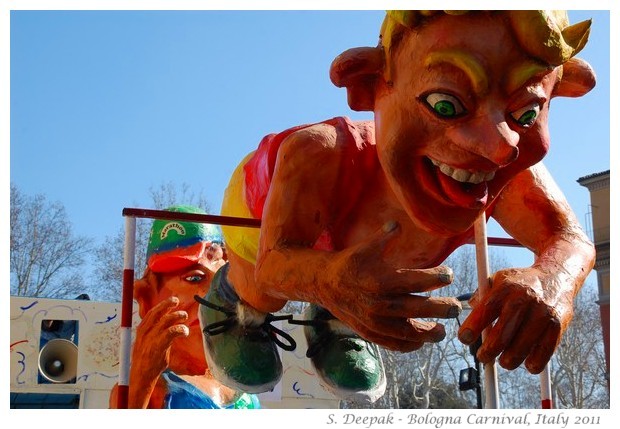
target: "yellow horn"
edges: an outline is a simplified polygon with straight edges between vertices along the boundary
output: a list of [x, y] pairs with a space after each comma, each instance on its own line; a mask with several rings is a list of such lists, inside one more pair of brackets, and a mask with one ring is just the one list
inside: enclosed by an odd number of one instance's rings
[[589, 36], [592, 20], [590, 19], [567, 27], [562, 31], [562, 35], [567, 44], [574, 48], [574, 55], [581, 51], [586, 44]]
[[388, 17], [395, 21], [399, 24], [404, 26], [410, 28], [414, 25], [416, 18], [416, 11], [404, 10], [388, 10], [386, 13]]
[[522, 46], [526, 47], [530, 54], [555, 66], [563, 64], [581, 50], [587, 41], [590, 24], [586, 21], [572, 26], [568, 26], [568, 17], [566, 11], [510, 11], [510, 19], [517, 38]]

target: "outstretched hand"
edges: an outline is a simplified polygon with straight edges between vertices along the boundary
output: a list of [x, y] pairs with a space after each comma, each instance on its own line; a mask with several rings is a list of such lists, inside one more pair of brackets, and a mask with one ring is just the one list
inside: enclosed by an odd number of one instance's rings
[[382, 257], [383, 251], [400, 233], [400, 226], [394, 222], [390, 222], [363, 243], [346, 249], [338, 253], [333, 262], [330, 278], [334, 278], [333, 283], [317, 292], [318, 303], [328, 309], [332, 314], [367, 340], [390, 349], [406, 352], [418, 349], [425, 343], [440, 342], [445, 336], [444, 325], [434, 322], [418, 320], [420, 318], [455, 318], [461, 311], [460, 302], [454, 298], [413, 295], [431, 291], [449, 284], [452, 280], [453, 274], [450, 268], [441, 266], [427, 269], [418, 269], [390, 266]]

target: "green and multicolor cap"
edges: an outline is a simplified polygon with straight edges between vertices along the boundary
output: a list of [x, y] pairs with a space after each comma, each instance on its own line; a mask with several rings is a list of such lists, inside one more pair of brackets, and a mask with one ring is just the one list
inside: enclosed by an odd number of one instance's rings
[[[215, 225], [187, 221], [167, 220], [157, 220], [153, 221], [147, 251], [147, 265], [155, 273], [171, 272], [183, 269], [195, 264], [201, 259], [211, 243], [222, 243], [223, 239], [220, 228]], [[206, 214], [202, 209], [190, 206], [180, 205], [167, 208], [167, 211], [187, 213]]]

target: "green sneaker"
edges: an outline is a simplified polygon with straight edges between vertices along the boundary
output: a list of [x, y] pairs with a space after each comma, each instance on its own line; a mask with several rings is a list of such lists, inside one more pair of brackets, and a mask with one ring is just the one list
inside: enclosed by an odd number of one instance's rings
[[[195, 295], [195, 298], [200, 304], [199, 319], [203, 333], [203, 343], [205, 356], [210, 370], [214, 377], [223, 384], [231, 388], [248, 393], [260, 393], [272, 390], [281, 378], [283, 370], [277, 345], [290, 352], [297, 346], [291, 336], [271, 325], [272, 320], [290, 320], [292, 316], [274, 316], [269, 313], [262, 313], [242, 303], [233, 288], [226, 279], [229, 265], [225, 264], [215, 275], [209, 291], [204, 299]], [[283, 337], [288, 343], [282, 342], [277, 336]]]
[[365, 403], [373, 403], [385, 393], [386, 383], [385, 372], [380, 352], [376, 344], [368, 342], [360, 337], [325, 309], [316, 305], [311, 304], [306, 311], [304, 332], [308, 343], [308, 349], [306, 354], [320, 378], [325, 389], [342, 399], [359, 401]]

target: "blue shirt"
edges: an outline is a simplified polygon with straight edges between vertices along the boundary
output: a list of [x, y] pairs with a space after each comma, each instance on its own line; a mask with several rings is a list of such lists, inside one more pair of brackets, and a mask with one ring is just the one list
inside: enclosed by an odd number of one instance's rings
[[223, 407], [214, 402], [211, 398], [202, 391], [193, 385], [189, 383], [168, 369], [162, 375], [167, 384], [167, 393], [164, 399], [164, 408], [169, 409], [218, 409], [222, 408], [231, 409], [260, 409], [260, 403], [256, 395], [244, 393], [235, 402]]

